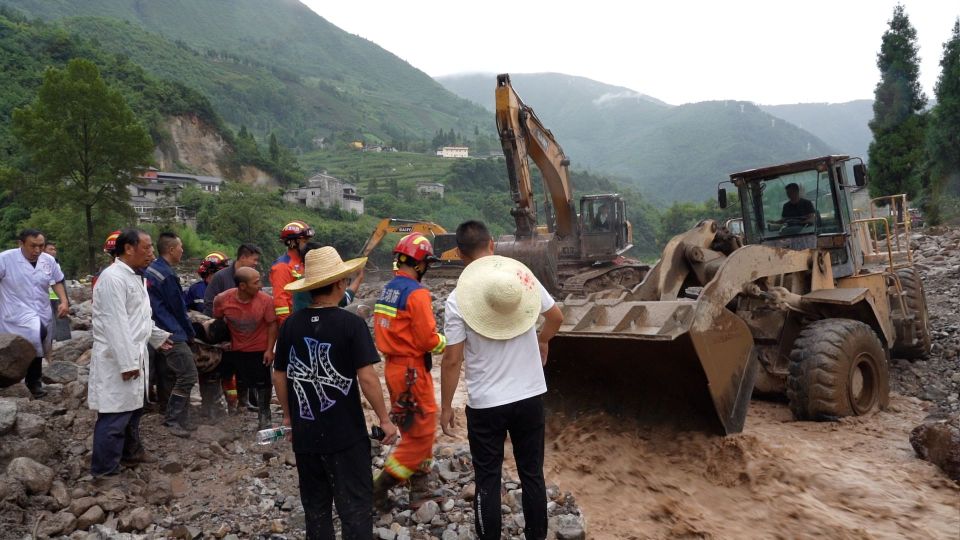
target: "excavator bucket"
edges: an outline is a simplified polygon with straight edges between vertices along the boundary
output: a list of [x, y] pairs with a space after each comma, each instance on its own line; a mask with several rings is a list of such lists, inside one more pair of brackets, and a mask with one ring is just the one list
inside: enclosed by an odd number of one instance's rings
[[669, 241], [659, 262], [650, 270], [642, 282], [627, 293], [600, 292], [581, 298], [568, 297], [560, 304], [565, 320], [550, 346], [547, 366], [548, 405], [573, 414], [596, 408], [635, 419], [645, 424], [668, 424], [673, 428], [729, 434], [742, 431], [757, 371], [751, 328], [733, 311], [738, 295], [750, 293], [769, 276], [809, 271], [813, 264], [811, 252], [788, 250], [757, 245], [728, 249], [718, 245], [717, 224], [708, 220]]

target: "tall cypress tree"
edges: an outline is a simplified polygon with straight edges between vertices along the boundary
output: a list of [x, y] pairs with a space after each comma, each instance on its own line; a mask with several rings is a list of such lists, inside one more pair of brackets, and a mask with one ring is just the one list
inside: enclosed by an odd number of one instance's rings
[[960, 192], [960, 17], [954, 23], [951, 37], [944, 45], [944, 51], [940, 64], [942, 69], [935, 87], [935, 95], [938, 103], [930, 114], [927, 136], [927, 144], [931, 173], [931, 191], [935, 198], [939, 199], [939, 195], [945, 188], [956, 193]]
[[889, 27], [882, 37], [882, 43], [877, 62], [882, 77], [875, 90], [874, 117], [869, 125], [874, 137], [869, 149], [871, 177], [870, 191], [872, 196], [878, 196], [905, 193], [912, 199], [919, 193], [921, 167], [924, 160], [924, 119], [921, 112], [927, 101], [918, 80], [919, 64], [916, 31], [911, 24], [902, 5], [896, 5]]

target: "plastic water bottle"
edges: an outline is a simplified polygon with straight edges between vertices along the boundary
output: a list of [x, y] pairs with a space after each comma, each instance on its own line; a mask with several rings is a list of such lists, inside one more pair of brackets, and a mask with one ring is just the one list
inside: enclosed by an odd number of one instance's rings
[[280, 426], [272, 428], [265, 429], [257, 432], [257, 443], [260, 445], [268, 445], [276, 442], [285, 439], [286, 435], [290, 432], [291, 428], [286, 426]]

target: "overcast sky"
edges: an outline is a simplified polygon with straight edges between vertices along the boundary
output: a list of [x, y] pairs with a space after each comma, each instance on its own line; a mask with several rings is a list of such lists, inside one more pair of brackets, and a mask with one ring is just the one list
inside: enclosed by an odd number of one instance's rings
[[[897, 0], [805, 0], [788, 2], [778, 0], [674, 1], [600, 0], [481, 0], [476, 2], [369, 0], [358, 2], [302, 0], [320, 15], [347, 32], [369, 39], [432, 76], [471, 72], [503, 73], [560, 72], [629, 88], [673, 104], [720, 99], [750, 100], [760, 104], [811, 102], [840, 102], [871, 97], [879, 77], [875, 56]], [[960, 11], [959, 0], [903, 0], [904, 7], [918, 35], [922, 86], [931, 98], [945, 42]]]

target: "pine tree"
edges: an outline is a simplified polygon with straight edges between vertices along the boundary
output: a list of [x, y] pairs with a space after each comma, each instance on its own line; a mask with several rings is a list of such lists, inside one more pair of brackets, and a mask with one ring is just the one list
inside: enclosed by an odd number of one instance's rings
[[43, 205], [55, 209], [62, 205], [74, 209], [83, 215], [88, 269], [92, 274], [95, 270], [96, 243], [94, 239], [94, 218], [106, 211], [130, 211], [128, 186], [134, 181], [139, 170], [150, 162], [153, 144], [148, 131], [136, 117], [119, 91], [108, 86], [92, 62], [80, 58], [71, 60], [65, 69], [48, 68], [34, 102], [13, 112], [13, 131], [27, 152], [34, 177], [29, 195]]
[[874, 117], [869, 125], [874, 137], [869, 149], [869, 157], [871, 177], [870, 191], [872, 196], [878, 196], [905, 193], [912, 199], [919, 193], [921, 168], [924, 158], [924, 117], [920, 114], [927, 101], [918, 81], [919, 64], [916, 33], [902, 5], [896, 5], [889, 27], [882, 37], [882, 43], [877, 62], [882, 77], [875, 90]]
[[[954, 23], [951, 37], [944, 45], [944, 51], [940, 64], [942, 69], [935, 87], [937, 105], [930, 114], [927, 136], [927, 146], [930, 163], [931, 187], [932, 197], [937, 203], [944, 189], [960, 190], [960, 17]], [[932, 221], [939, 217], [936, 213], [939, 208], [931, 204], [934, 215], [928, 217]]]
[[275, 163], [279, 163], [280, 159], [281, 150], [276, 137], [275, 133], [271, 133], [269, 140], [269, 154], [271, 161]]

